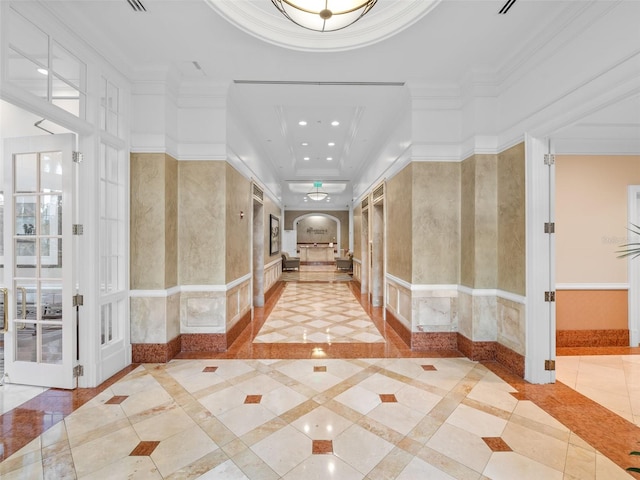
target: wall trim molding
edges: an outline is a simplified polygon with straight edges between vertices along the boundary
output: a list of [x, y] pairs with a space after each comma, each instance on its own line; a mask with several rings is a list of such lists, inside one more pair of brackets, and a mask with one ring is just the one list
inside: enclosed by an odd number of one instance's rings
[[129, 298], [165, 298], [180, 293], [216, 292], [226, 292], [250, 280], [253, 274], [249, 273], [225, 285], [180, 285], [172, 287], [168, 289], [136, 290], [129, 290]]
[[556, 283], [555, 287], [556, 291], [559, 290], [629, 290], [629, 283]]
[[397, 284], [402, 287], [413, 292], [439, 291], [452, 290], [472, 296], [477, 297], [496, 297], [521, 304], [526, 304], [527, 297], [499, 289], [476, 289], [462, 285], [456, 284], [413, 284], [387, 273], [386, 278], [392, 282]]

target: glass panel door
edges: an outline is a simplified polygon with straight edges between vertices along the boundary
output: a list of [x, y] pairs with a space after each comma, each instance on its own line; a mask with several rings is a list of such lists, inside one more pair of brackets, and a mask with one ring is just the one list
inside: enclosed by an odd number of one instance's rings
[[5, 368], [9, 382], [63, 388], [74, 388], [73, 369], [75, 355], [75, 321], [71, 304], [73, 280], [71, 241], [72, 226], [73, 176], [72, 150], [75, 143], [75, 135], [63, 134], [6, 140], [5, 153], [5, 219], [4, 226], [5, 280], [9, 287], [8, 318], [8, 330], [5, 336]]

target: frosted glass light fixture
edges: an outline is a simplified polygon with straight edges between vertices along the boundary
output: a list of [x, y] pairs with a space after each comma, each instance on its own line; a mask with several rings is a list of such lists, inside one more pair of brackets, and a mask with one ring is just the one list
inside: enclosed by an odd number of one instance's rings
[[320, 201], [325, 199], [328, 195], [326, 192], [320, 190], [320, 187], [322, 187], [322, 182], [317, 181], [315, 182], [314, 183], [314, 190], [313, 190], [305, 195], [312, 200], [316, 201]]
[[339, 30], [352, 24], [361, 18], [376, 4], [377, 0], [271, 0], [275, 7], [287, 18], [301, 27], [320, 32], [326, 32]]

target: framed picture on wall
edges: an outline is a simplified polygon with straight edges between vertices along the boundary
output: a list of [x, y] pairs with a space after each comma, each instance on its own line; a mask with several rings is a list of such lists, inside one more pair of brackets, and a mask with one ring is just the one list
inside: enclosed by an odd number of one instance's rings
[[270, 255], [274, 255], [280, 253], [280, 235], [279, 218], [270, 213]]

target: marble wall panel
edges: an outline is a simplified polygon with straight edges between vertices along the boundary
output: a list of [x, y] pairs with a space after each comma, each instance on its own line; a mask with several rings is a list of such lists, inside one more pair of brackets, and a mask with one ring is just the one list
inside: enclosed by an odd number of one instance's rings
[[165, 272], [165, 232], [165, 210], [166, 196], [165, 171], [166, 165], [164, 153], [132, 153], [130, 158], [130, 289], [166, 289]]
[[387, 223], [386, 227], [387, 243], [386, 253], [387, 257], [387, 273], [411, 283], [412, 273], [412, 246], [413, 242], [412, 233], [412, 174], [413, 164], [409, 164], [400, 172], [387, 182], [385, 194], [385, 206], [387, 210]]
[[181, 329], [181, 333], [225, 333], [226, 303], [226, 297], [225, 292], [183, 292], [180, 301]]
[[241, 320], [251, 309], [250, 299], [249, 280], [233, 288], [226, 292], [226, 331], [229, 332], [237, 322]]
[[457, 300], [458, 292], [454, 290], [433, 290], [435, 291], [413, 292], [412, 299], [412, 331], [429, 332], [456, 332], [458, 329], [458, 309]]
[[497, 337], [498, 302], [496, 295], [481, 295], [473, 297], [473, 331], [471, 339], [474, 341], [495, 341]]
[[181, 294], [177, 293], [166, 297], [166, 319], [167, 339], [173, 339], [180, 335], [180, 300]]
[[146, 343], [165, 343], [170, 340], [167, 328], [167, 297], [132, 297], [130, 300], [130, 327], [131, 343], [139, 344]]
[[165, 288], [175, 287], [178, 283], [178, 161], [169, 155], [165, 155], [165, 217], [164, 221], [165, 229]]
[[412, 284], [459, 284], [460, 222], [460, 176], [461, 168], [459, 163], [437, 162], [413, 163], [413, 213], [412, 224], [413, 228], [412, 263]]
[[525, 269], [526, 265], [525, 249], [526, 245], [525, 216], [525, 159], [524, 144], [522, 143], [498, 154], [498, 250], [498, 289], [520, 295], [526, 295], [526, 273]]
[[471, 341], [473, 338], [473, 325], [474, 319], [473, 296], [465, 292], [458, 292], [458, 332]]
[[526, 349], [525, 305], [498, 297], [497, 302], [497, 342], [520, 355], [525, 355]]
[[178, 256], [179, 262], [179, 284], [184, 285], [216, 285], [225, 284], [225, 266], [226, 256], [225, 233], [225, 177], [226, 163], [217, 161], [181, 161], [178, 166], [179, 176], [179, 250]]
[[[226, 248], [225, 255], [225, 285], [251, 272], [250, 258], [250, 237], [251, 227], [248, 212], [252, 205], [251, 194], [251, 183], [229, 164], [226, 164], [226, 195], [225, 201], [226, 211], [225, 244]], [[245, 213], [243, 217], [239, 216], [241, 212]]]

